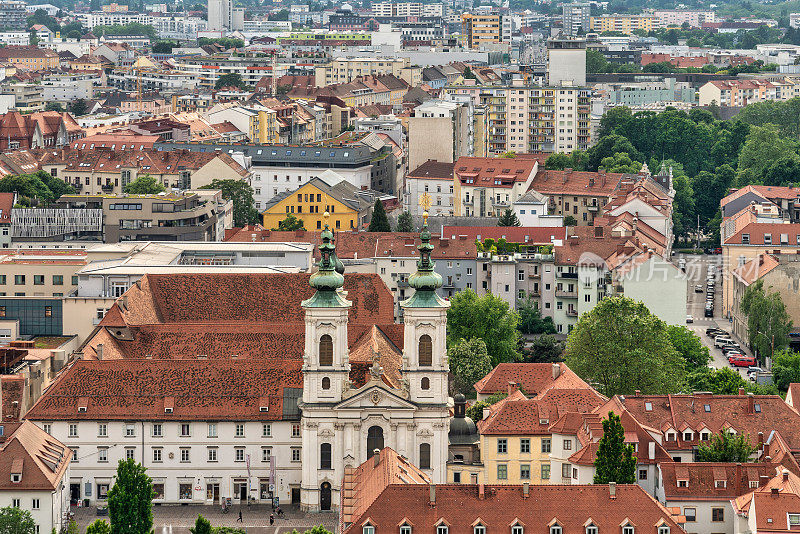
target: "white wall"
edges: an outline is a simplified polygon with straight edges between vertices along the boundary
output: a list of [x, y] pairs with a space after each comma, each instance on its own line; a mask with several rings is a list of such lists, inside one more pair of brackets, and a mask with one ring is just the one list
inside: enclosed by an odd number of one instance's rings
[[[268, 167], [253, 165], [251, 168], [252, 176], [250, 184], [254, 190], [254, 199], [256, 203], [256, 209], [265, 209], [266, 202], [276, 195], [288, 191], [292, 191], [303, 185], [315, 177], [322, 175], [327, 168]], [[344, 179], [358, 188], [371, 186], [371, 165], [354, 169], [332, 169]]]

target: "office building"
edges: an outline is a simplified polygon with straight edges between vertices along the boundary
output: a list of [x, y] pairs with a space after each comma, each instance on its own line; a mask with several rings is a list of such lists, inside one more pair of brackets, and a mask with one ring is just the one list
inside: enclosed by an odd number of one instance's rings
[[465, 36], [467, 48], [476, 50], [488, 45], [497, 45], [503, 42], [502, 23], [503, 16], [498, 13], [477, 14], [469, 13], [462, 14], [462, 32]]

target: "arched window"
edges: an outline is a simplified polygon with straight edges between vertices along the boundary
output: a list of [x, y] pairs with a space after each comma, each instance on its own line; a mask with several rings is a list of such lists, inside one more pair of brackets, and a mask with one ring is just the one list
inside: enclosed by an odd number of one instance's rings
[[430, 388], [430, 381], [428, 377], [423, 377], [421, 380], [421, 389], [424, 390], [429, 390]]
[[419, 339], [418, 353], [419, 363], [420, 366], [432, 366], [432, 340], [430, 336], [424, 333]]
[[330, 443], [322, 443], [320, 446], [320, 469], [331, 469], [332, 463], [332, 449]]
[[325, 333], [320, 339], [319, 344], [319, 366], [333, 366], [333, 344], [331, 336]]
[[323, 377], [321, 386], [323, 390], [329, 390], [331, 386], [330, 378], [328, 377]]
[[376, 426], [369, 427], [367, 435], [367, 459], [371, 458], [373, 455], [375, 450], [382, 450], [384, 446], [384, 441], [383, 430], [380, 426]]
[[422, 469], [430, 469], [431, 461], [431, 447], [429, 443], [422, 443], [419, 447], [419, 467]]

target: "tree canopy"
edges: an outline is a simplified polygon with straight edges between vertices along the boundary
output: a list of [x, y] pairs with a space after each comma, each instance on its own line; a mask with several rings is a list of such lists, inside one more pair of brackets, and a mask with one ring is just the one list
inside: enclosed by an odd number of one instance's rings
[[146, 533], [151, 531], [153, 527], [152, 501], [155, 496], [151, 480], [143, 466], [132, 459], [119, 460], [115, 482], [108, 494], [108, 507], [111, 526], [111, 534], [128, 534], [132, 532]]
[[240, 89], [244, 89], [247, 87], [242, 78], [240, 74], [236, 73], [228, 73], [220, 76], [215, 84], [215, 89], [218, 90], [225, 87], [235, 87]]
[[165, 191], [165, 186], [153, 176], [149, 174], [144, 174], [139, 176], [134, 180], [130, 182], [123, 187], [123, 192], [129, 194], [142, 195], [157, 194]]
[[749, 342], [760, 361], [787, 346], [789, 342], [789, 333], [792, 328], [792, 321], [780, 296], [776, 291], [767, 292], [764, 288], [762, 280], [758, 280], [745, 290], [740, 306], [742, 311], [747, 317]]
[[299, 218], [294, 216], [294, 214], [288, 213], [285, 219], [279, 221], [278, 228], [272, 230], [287, 231], [291, 231], [304, 229], [304, 221]]
[[5, 507], [0, 509], [0, 533], [5, 534], [34, 534], [36, 529], [36, 524], [31, 514], [28, 510], [24, 510], [17, 507]]
[[507, 209], [498, 217], [498, 226], [503, 227], [520, 226], [520, 222], [515, 212], [511, 209]]
[[480, 338], [484, 341], [493, 366], [503, 362], [519, 361], [520, 357], [518, 350], [519, 333], [517, 327], [519, 320], [519, 314], [509, 307], [509, 303], [490, 293], [479, 297], [471, 288], [457, 293], [450, 300], [451, 305], [447, 313], [447, 346], [451, 347], [464, 339]]
[[3, 177], [0, 181], [0, 192], [16, 192], [18, 196], [18, 203], [24, 206], [46, 205], [54, 201], [64, 194], [74, 193], [74, 188], [63, 181], [52, 177], [49, 173], [40, 170], [32, 174], [12, 175]]
[[411, 232], [415, 231], [413, 221], [411, 214], [407, 211], [403, 211], [398, 218], [396, 231], [401, 232]]
[[633, 446], [624, 442], [624, 436], [625, 432], [619, 416], [612, 412], [608, 412], [608, 418], [602, 421], [603, 435], [600, 439], [594, 464], [595, 468], [594, 484], [606, 484], [610, 482], [615, 482], [621, 484], [632, 484], [636, 482], [636, 474], [637, 458], [633, 455], [634, 451]]
[[482, 339], [474, 338], [468, 340], [462, 340], [447, 348], [447, 353], [449, 366], [454, 378], [454, 386], [460, 392], [466, 395], [472, 393], [474, 384], [492, 370], [492, 365], [487, 350], [486, 344]]
[[603, 395], [632, 394], [637, 390], [647, 394], [671, 393], [679, 391], [685, 376], [685, 362], [671, 343], [667, 326], [664, 322], [649, 311], [644, 304], [623, 296], [615, 296], [602, 299], [593, 309], [581, 316], [567, 339], [566, 360], [569, 367], [585, 380], [595, 385]]
[[111, 534], [111, 528], [108, 522], [101, 519], [97, 519], [86, 528], [86, 534]]
[[375, 203], [372, 215], [368, 229], [369, 232], [391, 232], [391, 227], [381, 199], [377, 199]]
[[555, 334], [556, 332], [552, 317], [543, 317], [537, 305], [538, 301], [529, 296], [518, 302], [517, 309], [520, 319], [518, 325], [520, 332], [524, 334]]
[[697, 455], [697, 461], [702, 462], [739, 462], [743, 463], [751, 461], [750, 457], [756, 450], [747, 434], [732, 434], [731, 432], [723, 431], [719, 434], [715, 434], [707, 444], [701, 442]]
[[259, 222], [259, 214], [254, 206], [253, 189], [244, 180], [228, 179], [213, 179], [211, 183], [199, 189], [204, 189], [221, 190], [224, 199], [233, 201], [233, 211], [234, 225], [238, 227], [242, 227], [249, 224], [254, 224]]
[[704, 345], [699, 337], [692, 331], [682, 325], [669, 325], [667, 329], [670, 341], [672, 345], [683, 358], [689, 371], [699, 368], [707, 368], [707, 365], [711, 358], [708, 347]]

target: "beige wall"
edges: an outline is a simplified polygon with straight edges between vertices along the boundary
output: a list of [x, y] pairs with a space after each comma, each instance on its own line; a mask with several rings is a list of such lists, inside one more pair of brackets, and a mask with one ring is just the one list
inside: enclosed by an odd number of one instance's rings
[[191, 176], [191, 189], [196, 189], [210, 184], [213, 179], [228, 179], [241, 180], [245, 179], [219, 158], [215, 158], [199, 169], [193, 172]]
[[97, 298], [75, 297], [68, 297], [63, 300], [63, 331], [65, 335], [76, 335], [79, 344], [83, 343], [88, 337], [100, 321], [98, 310], [102, 309], [104, 313], [112, 306], [116, 299], [112, 298]]
[[408, 137], [409, 171], [413, 171], [428, 160], [436, 160], [440, 162], [453, 163], [454, 141], [455, 132], [453, 121], [450, 117], [410, 117], [408, 121]]
[[[17, 296], [37, 296], [52, 297], [56, 293], [60, 293], [64, 296], [76, 289], [77, 285], [72, 283], [72, 278], [78, 270], [84, 267], [85, 263], [74, 264], [42, 263], [27, 263], [9, 262], [0, 264], [0, 282], [4, 282], [1, 277], [5, 276], [5, 283], [0, 283], [0, 292], [7, 296], [13, 296], [17, 293], [24, 293]], [[16, 275], [24, 275], [24, 283], [17, 284]], [[61, 276], [63, 281], [60, 285], [54, 283], [54, 276]], [[36, 283], [36, 276], [44, 276], [41, 284]]]

